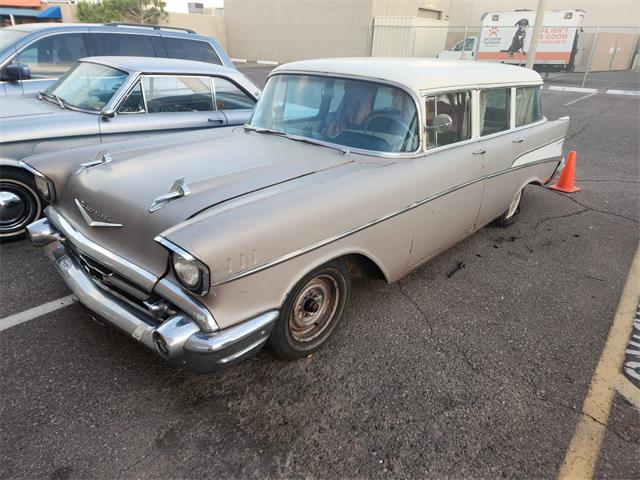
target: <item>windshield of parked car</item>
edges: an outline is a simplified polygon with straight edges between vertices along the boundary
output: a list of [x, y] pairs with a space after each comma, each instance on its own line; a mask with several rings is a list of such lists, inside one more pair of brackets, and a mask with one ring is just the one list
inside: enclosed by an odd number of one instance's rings
[[373, 82], [321, 76], [282, 74], [270, 78], [259, 100], [250, 123], [250, 127], [341, 145], [347, 147], [383, 152], [414, 152], [419, 144], [418, 119], [415, 103], [408, 93], [396, 87]]
[[18, 31], [7, 28], [2, 28], [0, 31], [0, 51], [4, 51], [6, 49], [10, 47], [14, 44], [21, 38], [27, 35], [27, 32]]
[[115, 93], [125, 81], [128, 75], [127, 73], [114, 68], [103, 65], [85, 62], [80, 62], [44, 92], [45, 96], [53, 97], [64, 105], [91, 111], [100, 111], [108, 103]]

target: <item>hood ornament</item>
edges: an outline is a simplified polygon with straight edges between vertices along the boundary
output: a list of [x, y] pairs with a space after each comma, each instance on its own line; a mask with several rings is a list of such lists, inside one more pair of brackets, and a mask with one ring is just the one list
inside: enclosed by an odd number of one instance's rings
[[149, 209], [149, 213], [152, 213], [162, 208], [171, 202], [178, 199], [189, 195], [191, 191], [189, 187], [186, 183], [185, 178], [178, 178], [174, 183], [170, 189], [169, 193], [162, 195], [158, 197], [150, 204]]
[[[117, 223], [113, 223], [111, 218], [106, 214], [89, 206], [85, 201], [76, 198], [75, 202], [83, 218], [89, 226], [94, 227], [121, 227], [124, 225]], [[92, 217], [97, 217], [101, 220], [96, 220]]]
[[75, 172], [75, 175], [79, 175], [82, 172], [92, 167], [112, 162], [112, 155], [103, 150], [99, 151], [94, 159], [80, 164]]

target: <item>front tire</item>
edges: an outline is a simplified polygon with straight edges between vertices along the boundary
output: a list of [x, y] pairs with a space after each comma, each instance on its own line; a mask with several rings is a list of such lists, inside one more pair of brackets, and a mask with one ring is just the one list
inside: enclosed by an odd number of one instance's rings
[[515, 195], [508, 209], [499, 217], [492, 222], [495, 225], [501, 227], [506, 227], [515, 223], [520, 212], [520, 207], [522, 198], [524, 193], [523, 189], [520, 189]]
[[338, 260], [334, 260], [312, 271], [299, 281], [289, 294], [282, 308], [278, 319], [269, 339], [269, 344], [278, 357], [287, 360], [296, 360], [307, 356], [314, 352], [324, 345], [334, 332], [340, 321], [350, 294], [351, 280], [349, 272], [345, 262]]
[[37, 192], [33, 175], [23, 170], [9, 169], [1, 169], [0, 174], [0, 241], [8, 241], [20, 238], [26, 233], [26, 226], [41, 217], [43, 207], [43, 202]]

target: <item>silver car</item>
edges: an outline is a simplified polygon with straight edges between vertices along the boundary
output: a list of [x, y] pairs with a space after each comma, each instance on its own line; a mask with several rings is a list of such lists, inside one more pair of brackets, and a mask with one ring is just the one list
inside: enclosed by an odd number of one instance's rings
[[94, 57], [81, 60], [59, 80], [36, 98], [11, 97], [0, 99], [0, 239], [14, 238], [23, 234], [27, 225], [41, 216], [46, 199], [37, 194], [34, 175], [21, 163], [22, 159], [33, 154], [173, 132], [243, 124], [249, 119], [260, 90], [241, 73], [235, 70], [202, 62], [141, 57]]
[[491, 221], [506, 227], [517, 219], [524, 186], [547, 183], [562, 163], [562, 147], [569, 123], [568, 117], [551, 122], [542, 115], [540, 99], [541, 78], [536, 72], [518, 67], [478, 62], [364, 58], [303, 61], [280, 66], [271, 75], [248, 125], [209, 133], [190, 132], [175, 140], [134, 141], [35, 157], [25, 160], [38, 176], [39, 189], [52, 201], [44, 219], [28, 227], [33, 244], [42, 245], [79, 301], [108, 322], [171, 362], [197, 372], [211, 372], [240, 361], [267, 343], [284, 360], [307, 356], [327, 342], [343, 317], [353, 277], [374, 276], [392, 283]]

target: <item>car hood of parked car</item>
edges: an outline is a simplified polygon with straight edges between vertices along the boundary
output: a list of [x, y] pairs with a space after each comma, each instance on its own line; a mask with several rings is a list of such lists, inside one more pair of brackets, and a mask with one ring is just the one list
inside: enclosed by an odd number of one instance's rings
[[[69, 109], [64, 109], [46, 100], [41, 100], [37, 98], [17, 98], [9, 97], [0, 99], [0, 144], [19, 142], [48, 138], [55, 138], [69, 136], [99, 134], [98, 115], [94, 115]], [[9, 154], [3, 149], [3, 157]]]
[[[353, 156], [325, 147], [313, 147], [284, 138], [236, 127], [167, 135], [157, 140], [137, 140], [76, 149], [32, 157], [25, 160], [55, 182], [58, 197], [55, 207], [85, 236], [159, 276], [166, 270], [166, 252], [152, 239], [166, 230], [227, 201], [268, 195], [270, 190], [293, 188], [290, 184], [310, 175], [333, 170], [346, 164], [353, 163]], [[150, 212], [151, 203], [175, 190], [176, 182], [183, 182], [185, 194]], [[104, 160], [105, 162], [78, 172], [78, 163]], [[211, 241], [215, 242], [215, 232], [201, 232], [211, 236]], [[98, 226], [111, 223], [115, 226]]]
[[0, 110], [0, 118], [4, 119], [18, 117], [25, 117], [37, 115], [43, 115], [47, 114], [58, 113], [62, 111], [62, 108], [47, 101], [36, 98], [24, 97], [8, 97], [0, 100], [1, 109]]

